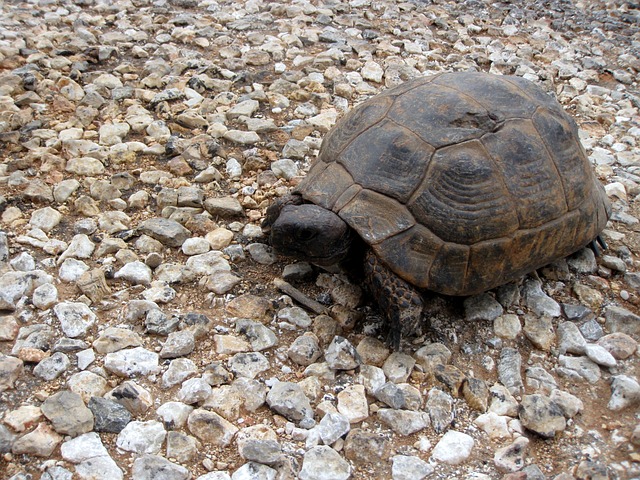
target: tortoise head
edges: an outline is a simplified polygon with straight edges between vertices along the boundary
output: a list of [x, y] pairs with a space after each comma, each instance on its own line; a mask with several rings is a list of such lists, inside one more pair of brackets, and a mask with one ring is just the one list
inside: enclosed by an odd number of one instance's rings
[[286, 197], [269, 207], [265, 220], [262, 225], [263, 231], [270, 236], [270, 243], [277, 253], [325, 266], [337, 263], [346, 257], [352, 242], [353, 233], [349, 226], [336, 214], [331, 211], [313, 204], [295, 204], [302, 202]]

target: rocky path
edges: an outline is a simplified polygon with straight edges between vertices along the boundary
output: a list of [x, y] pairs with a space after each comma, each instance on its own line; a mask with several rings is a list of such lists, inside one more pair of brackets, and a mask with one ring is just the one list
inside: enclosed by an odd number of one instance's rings
[[[44, 0], [0, 2], [0, 477], [10, 479], [333, 480], [346, 479], [640, 479], [639, 291], [640, 97], [640, 13], [638, 3], [594, 0], [530, 2], [350, 0], [284, 1], [215, 1]], [[615, 209], [604, 235], [610, 248], [598, 259], [587, 249], [515, 283], [469, 299], [431, 298], [430, 327], [392, 353], [384, 344], [385, 326], [363, 291], [344, 276], [276, 258], [263, 240], [259, 224], [271, 199], [286, 194], [307, 171], [325, 134], [346, 111], [373, 94], [418, 76], [462, 69], [523, 76], [555, 95], [579, 124], [583, 143]], [[273, 284], [280, 277], [320, 304], [319, 313], [304, 309]]]

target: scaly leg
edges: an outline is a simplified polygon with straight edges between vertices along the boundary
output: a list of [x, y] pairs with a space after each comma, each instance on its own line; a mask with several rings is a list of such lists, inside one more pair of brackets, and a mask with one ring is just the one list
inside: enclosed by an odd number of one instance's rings
[[389, 330], [387, 341], [394, 350], [399, 350], [401, 338], [415, 333], [422, 320], [423, 306], [423, 300], [421, 295], [414, 286], [402, 279], [381, 263], [371, 250], [366, 253], [364, 272], [366, 282], [372, 295], [377, 301], [381, 311], [389, 321]]

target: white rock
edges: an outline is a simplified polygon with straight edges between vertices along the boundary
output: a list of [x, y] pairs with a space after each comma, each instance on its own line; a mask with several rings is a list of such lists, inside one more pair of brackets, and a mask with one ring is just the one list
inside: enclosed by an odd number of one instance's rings
[[217, 271], [230, 271], [231, 267], [227, 260], [224, 258], [224, 254], [219, 251], [211, 251], [206, 253], [192, 256], [186, 261], [186, 266], [190, 268], [198, 275], [209, 275]]
[[183, 244], [181, 248], [183, 253], [189, 256], [206, 253], [211, 249], [211, 244], [205, 238], [199, 237], [194, 237], [192, 238], [188, 238]]
[[126, 263], [120, 270], [115, 273], [114, 278], [125, 280], [134, 285], [150, 285], [152, 278], [152, 270], [145, 263], [138, 261]]
[[137, 421], [133, 421], [127, 424], [123, 430], [119, 433], [116, 441], [116, 445], [123, 450], [141, 454], [145, 453], [152, 454], [159, 452], [166, 436], [166, 432], [162, 424], [157, 421], [151, 420], [145, 422]]
[[368, 404], [364, 386], [360, 385], [352, 385], [342, 390], [338, 395], [338, 400], [337, 407], [338, 411], [348, 419], [350, 423], [357, 423], [366, 419], [369, 415]]
[[182, 428], [186, 423], [191, 412], [193, 411], [194, 407], [181, 402], [171, 401], [163, 404], [156, 410], [156, 414], [161, 418], [167, 428], [173, 430]]
[[107, 450], [104, 446], [98, 434], [94, 432], [89, 432], [67, 441], [61, 445], [61, 456], [67, 461], [74, 463], [79, 463], [85, 460], [96, 457], [109, 455]]
[[640, 403], [640, 385], [635, 378], [624, 375], [618, 375], [613, 378], [611, 386], [612, 393], [608, 405], [609, 410], [618, 411], [637, 404]]
[[59, 224], [62, 219], [62, 214], [56, 210], [50, 207], [44, 207], [33, 212], [29, 223], [32, 227], [37, 228], [47, 233], [49, 232]]
[[81, 261], [74, 258], [67, 258], [60, 266], [59, 270], [58, 275], [60, 279], [66, 282], [72, 283], [77, 281], [82, 275], [91, 268], [85, 263]]
[[432, 451], [432, 458], [436, 461], [453, 465], [457, 465], [463, 462], [470, 456], [475, 443], [472, 437], [461, 432], [450, 430], [441, 438]]
[[92, 348], [88, 348], [79, 352], [76, 354], [78, 369], [84, 370], [95, 361], [96, 355], [95, 357], [95, 352]]
[[73, 338], [84, 336], [89, 328], [96, 322], [97, 316], [90, 310], [88, 306], [83, 303], [77, 302], [60, 302], [53, 309], [56, 316], [61, 325], [62, 330], [68, 337]]
[[90, 258], [95, 249], [95, 245], [86, 234], [76, 234], [73, 238], [66, 249], [59, 258], [57, 262], [59, 266], [65, 259], [70, 258], [85, 259]]
[[361, 72], [362, 76], [365, 80], [369, 80], [377, 83], [381, 83], [383, 78], [384, 72], [383, 68], [376, 62], [372, 60], [368, 60], [364, 65]]
[[58, 299], [58, 292], [55, 286], [49, 282], [45, 284], [41, 285], [35, 289], [32, 295], [32, 301], [33, 305], [42, 310], [50, 308], [57, 303]]
[[122, 142], [123, 138], [128, 134], [131, 128], [129, 124], [122, 122], [123, 123], [106, 124], [102, 125], [99, 130], [100, 143], [104, 145], [114, 145]]
[[65, 171], [82, 176], [91, 176], [104, 174], [105, 168], [101, 161], [92, 157], [80, 157], [68, 160], [65, 167]]
[[159, 356], [154, 352], [147, 350], [142, 347], [130, 348], [107, 354], [104, 359], [104, 368], [113, 373], [122, 377], [135, 377], [141, 375], [147, 375], [155, 373], [159, 373]]
[[611, 353], [601, 346], [596, 344], [588, 344], [585, 348], [585, 353], [588, 358], [597, 364], [606, 367], [614, 367], [618, 364], [616, 360], [611, 354]]
[[488, 412], [490, 413], [483, 414], [477, 417], [474, 422], [477, 425], [488, 434], [491, 439], [507, 438], [511, 437], [508, 427], [508, 423], [511, 419], [511, 417], [499, 415], [493, 412]]

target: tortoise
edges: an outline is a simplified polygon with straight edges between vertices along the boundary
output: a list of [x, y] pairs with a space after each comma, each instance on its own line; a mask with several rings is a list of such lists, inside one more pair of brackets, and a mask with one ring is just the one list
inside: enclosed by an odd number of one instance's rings
[[599, 240], [605, 246], [599, 235], [612, 213], [608, 198], [594, 174], [578, 136], [577, 125], [556, 100], [527, 79], [477, 72], [441, 73], [414, 79], [373, 97], [351, 110], [328, 132], [321, 145], [319, 155], [307, 175], [289, 195], [281, 198], [269, 206], [262, 226], [276, 252], [325, 266], [354, 258], [356, 245], [362, 243], [367, 250], [362, 258], [364, 281], [390, 323], [389, 341], [398, 348], [401, 336], [413, 334], [421, 323], [424, 301], [421, 293], [426, 290], [453, 296], [470, 296], [510, 282]]

